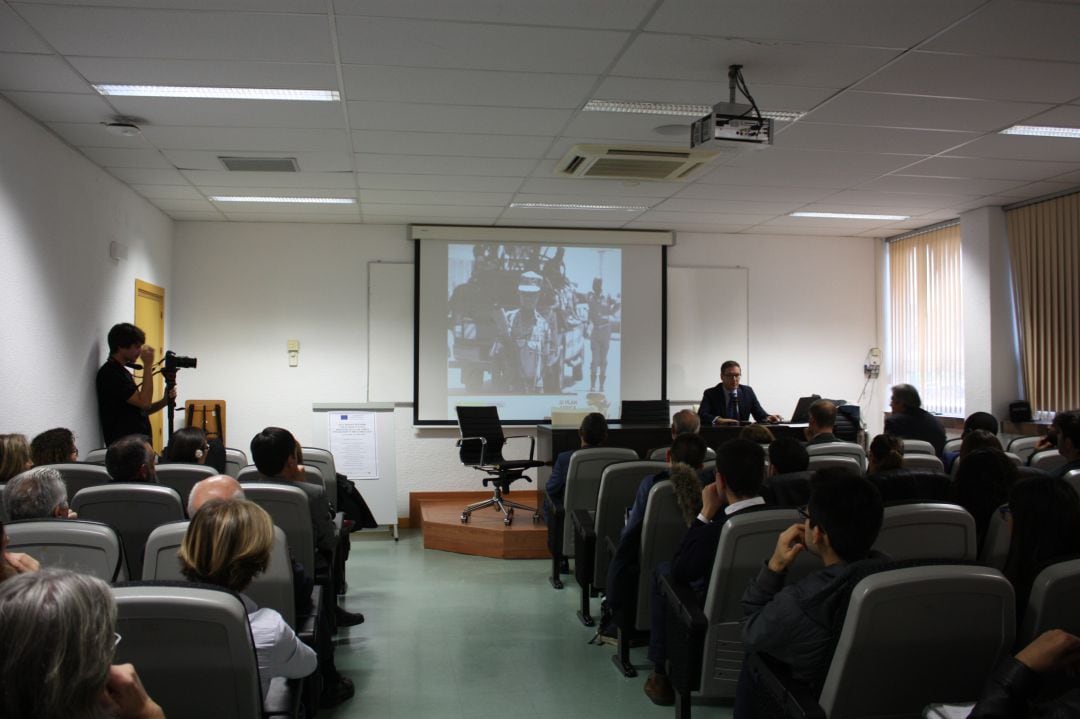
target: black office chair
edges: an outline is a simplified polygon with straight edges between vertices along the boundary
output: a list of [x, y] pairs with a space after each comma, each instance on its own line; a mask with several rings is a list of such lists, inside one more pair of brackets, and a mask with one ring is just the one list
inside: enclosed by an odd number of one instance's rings
[[[504, 437], [496, 406], [456, 406], [461, 439], [457, 443], [461, 462], [487, 474], [483, 481], [485, 488], [490, 483], [493, 487], [493, 498], [466, 506], [461, 515], [461, 523], [467, 523], [473, 511], [493, 506], [502, 511], [504, 526], [512, 524], [514, 508], [531, 512], [534, 523], [541, 518], [537, 509], [505, 499], [503, 495], [509, 493], [511, 483], [518, 479], [533, 480], [523, 475], [526, 470], [544, 466], [545, 462], [534, 460], [535, 439], [525, 435]], [[507, 439], [528, 438], [530, 442], [529, 458], [521, 460], [505, 460], [502, 451]]]

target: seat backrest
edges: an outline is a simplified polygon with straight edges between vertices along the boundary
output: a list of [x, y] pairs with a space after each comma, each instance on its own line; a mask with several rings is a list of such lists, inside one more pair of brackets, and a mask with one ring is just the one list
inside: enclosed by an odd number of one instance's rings
[[302, 461], [306, 468], [317, 468], [321, 473], [324, 488], [328, 502], [332, 510], [336, 512], [337, 502], [337, 490], [336, 467], [334, 457], [328, 450], [309, 447], [302, 447]]
[[887, 503], [927, 502], [951, 502], [953, 494], [952, 479], [943, 473], [898, 469], [868, 475], [869, 480], [876, 485], [881, 493], [883, 501]]
[[844, 468], [859, 474], [863, 474], [864, 468], [856, 458], [849, 455], [842, 455], [820, 454], [811, 456], [810, 455], [808, 469], [814, 471], [819, 469], [835, 467]]
[[1064, 476], [1065, 481], [1080, 495], [1080, 468], [1068, 471]]
[[246, 498], [258, 504], [269, 513], [275, 524], [283, 530], [287, 539], [287, 544], [293, 556], [312, 577], [316, 576], [315, 566], [314, 531], [308, 506], [308, 496], [301, 488], [278, 482], [246, 482], [243, 487]]
[[875, 573], [857, 582], [819, 701], [829, 719], [918, 716], [931, 701], [956, 701], [978, 696], [995, 663], [1011, 649], [1015, 630], [1013, 590], [1008, 581], [996, 570], [977, 566], [941, 565], [903, 568]]
[[174, 489], [156, 484], [134, 483], [112, 483], [107, 485], [91, 487], [79, 491], [71, 500], [71, 508], [82, 518], [106, 523], [116, 530], [122, 540], [129, 577], [140, 577], [146, 540], [152, 530], [161, 524], [183, 520], [185, 513], [179, 495]]
[[107, 452], [107, 448], [96, 448], [85, 453], [82, 457], [82, 462], [92, 464], [104, 465]]
[[[567, 471], [564, 499], [564, 505], [567, 517], [575, 510], [580, 509], [591, 511], [596, 509], [601, 477], [606, 467], [617, 462], [632, 461], [637, 459], [636, 451], [626, 448], [610, 447], [581, 448], [572, 454]], [[564, 521], [562, 547], [565, 556], [573, 556], [573, 521]]]
[[[295, 628], [296, 613], [292, 570], [286, 537], [281, 528], [275, 526], [270, 561], [266, 571], [256, 576], [245, 592], [259, 607], [271, 608], [279, 612], [289, 625]], [[142, 580], [147, 581], [185, 581], [177, 554], [190, 522], [184, 521], [159, 526], [149, 536], [145, 549]]]
[[905, 452], [901, 465], [903, 468], [912, 470], [939, 473], [944, 473], [944, 466], [942, 460], [933, 454], [917, 453], [909, 453]]
[[117, 630], [123, 639], [116, 648], [116, 663], [134, 663], [148, 695], [153, 697], [170, 719], [206, 717], [211, 706], [213, 715], [252, 719], [262, 715], [261, 689], [255, 650], [244, 603], [233, 593], [201, 586], [178, 586], [130, 585], [113, 588], [118, 613]]
[[937, 453], [934, 447], [930, 442], [923, 440], [905, 438], [902, 439], [905, 456], [912, 454], [927, 454], [936, 456]]
[[814, 473], [811, 469], [774, 475], [765, 479], [762, 490], [762, 494], [770, 505], [778, 507], [799, 507], [809, 503], [810, 479]]
[[1017, 638], [1017, 646], [1024, 646], [1045, 631], [1056, 628], [1075, 634], [1080, 631], [1080, 602], [1076, 601], [1080, 593], [1080, 558], [1048, 565], [1038, 574], [1033, 583], [1025, 613], [1022, 619]]
[[469, 466], [489, 465], [502, 461], [502, 448], [506, 441], [499, 418], [496, 406], [464, 406], [458, 405], [456, 409], [459, 428], [462, 440], [459, 445], [459, 457], [462, 464]]
[[235, 478], [240, 469], [249, 464], [247, 456], [242, 450], [225, 447], [226, 463], [226, 474]]
[[9, 542], [7, 549], [28, 554], [37, 560], [42, 567], [61, 568], [91, 575], [110, 583], [116, 581], [122, 565], [123, 552], [120, 539], [115, 530], [107, 524], [83, 519], [75, 520], [50, 518], [11, 522], [4, 526]]
[[962, 445], [963, 439], [961, 438], [955, 438], [947, 441], [944, 446], [943, 452], [959, 452]]
[[1005, 456], [1009, 458], [1017, 467], [1024, 465], [1024, 460], [1017, 454], [1012, 452], [1004, 452]]
[[866, 465], [866, 454], [864, 449], [861, 445], [850, 442], [828, 442], [830, 443], [810, 444], [806, 446], [807, 453], [812, 457], [817, 455], [850, 456], [858, 460], [860, 467], [860, 472], [865, 471]]
[[978, 557], [978, 561], [983, 564], [1000, 570], [1004, 568], [1010, 546], [1011, 536], [1006, 517], [1002, 510], [1009, 505], [1006, 504], [994, 511], [990, 516], [985, 536]]
[[641, 482], [647, 476], [662, 471], [667, 468], [666, 462], [635, 460], [607, 465], [602, 474], [598, 496], [594, 524], [596, 537], [595, 541], [593, 586], [600, 588], [605, 587], [610, 558], [607, 547], [608, 539], [617, 544], [625, 522], [626, 510], [632, 505]]
[[1044, 438], [1040, 436], [1036, 435], [1034, 436], [1024, 436], [1016, 437], [1008, 443], [1006, 450], [1020, 456], [1025, 465], [1035, 451], [1037, 444]]
[[196, 464], [177, 463], [159, 465], [156, 469], [156, 475], [159, 482], [163, 485], [172, 488], [177, 492], [186, 511], [187, 504], [190, 493], [195, 484], [208, 477], [216, 475], [216, 471], [212, 467]]
[[[670, 449], [670, 446], [664, 446], [652, 450], [649, 455], [648, 460], [667, 462], [667, 453]], [[716, 460], [716, 453], [714, 449], [706, 446], [705, 460]]]
[[873, 548], [896, 560], [919, 559], [949, 559], [974, 561], [977, 555], [975, 525], [973, 517], [965, 510], [957, 505], [938, 503], [920, 503], [889, 506], [884, 509], [883, 524]]
[[1054, 470], [1068, 461], [1056, 448], [1036, 452], [1030, 456], [1029, 462], [1029, 466], [1049, 472]]
[[647, 630], [650, 626], [651, 587], [655, 569], [660, 562], [671, 560], [687, 529], [675, 497], [673, 484], [668, 480], [656, 484], [651, 488], [645, 510], [642, 528], [635, 627], [640, 630]]
[[50, 465], [53, 469], [59, 471], [66, 486], [69, 499], [86, 487], [99, 486], [110, 482], [111, 478], [103, 465], [80, 462], [78, 463], [65, 463]]

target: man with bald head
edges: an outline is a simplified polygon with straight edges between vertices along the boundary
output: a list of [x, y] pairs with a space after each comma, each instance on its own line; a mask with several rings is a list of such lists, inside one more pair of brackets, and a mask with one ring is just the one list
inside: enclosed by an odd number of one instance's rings
[[209, 499], [243, 499], [244, 495], [241, 484], [233, 477], [226, 475], [214, 475], [200, 481], [194, 485], [189, 495], [187, 509], [189, 518], [193, 516]]
[[684, 434], [697, 434], [700, 429], [700, 417], [692, 410], [688, 409], [684, 409], [677, 412], [673, 415], [671, 427], [671, 434], [673, 439], [679, 435]]

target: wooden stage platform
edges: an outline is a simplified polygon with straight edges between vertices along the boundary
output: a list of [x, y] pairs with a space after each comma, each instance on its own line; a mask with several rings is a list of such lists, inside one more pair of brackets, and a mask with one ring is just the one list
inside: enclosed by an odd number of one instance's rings
[[510, 526], [504, 526], [502, 513], [494, 508], [487, 508], [473, 512], [468, 523], [464, 525], [460, 520], [461, 511], [473, 500], [452, 499], [430, 499], [419, 502], [424, 548], [502, 559], [536, 559], [551, 558], [547, 546], [547, 529], [542, 520], [534, 524], [531, 514], [517, 510]]

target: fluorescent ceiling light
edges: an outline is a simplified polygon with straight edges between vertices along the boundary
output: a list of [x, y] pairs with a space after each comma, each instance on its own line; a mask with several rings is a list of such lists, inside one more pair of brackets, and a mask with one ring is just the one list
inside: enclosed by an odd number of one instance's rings
[[[583, 111], [610, 112], [640, 114], [652, 114], [700, 118], [712, 112], [712, 106], [704, 105], [634, 101], [590, 100], [583, 107]], [[806, 113], [791, 111], [762, 111], [762, 117], [785, 122], [792, 122], [802, 117]]]
[[910, 216], [877, 214], [841, 213], [829, 212], [807, 212], [794, 212], [789, 215], [793, 217], [825, 218], [838, 219], [855, 219], [878, 220], [898, 221], [910, 219]]
[[639, 212], [649, 210], [648, 206], [613, 205], [568, 203], [515, 202], [510, 204], [510, 208], [529, 209], [576, 210], [609, 211], [635, 211]]
[[1080, 139], [1080, 128], [1042, 126], [1016, 125], [999, 132], [998, 134], [1065, 138], [1076, 139]]
[[92, 86], [101, 94], [109, 96], [159, 97], [198, 99], [282, 100], [289, 101], [313, 101], [332, 102], [340, 100], [339, 92], [332, 90], [320, 90], [261, 88], [197, 87], [183, 86], [125, 85], [101, 84]]
[[355, 204], [356, 200], [351, 198], [305, 197], [254, 196], [210, 196], [210, 200], [217, 202], [260, 203], [305, 204]]

